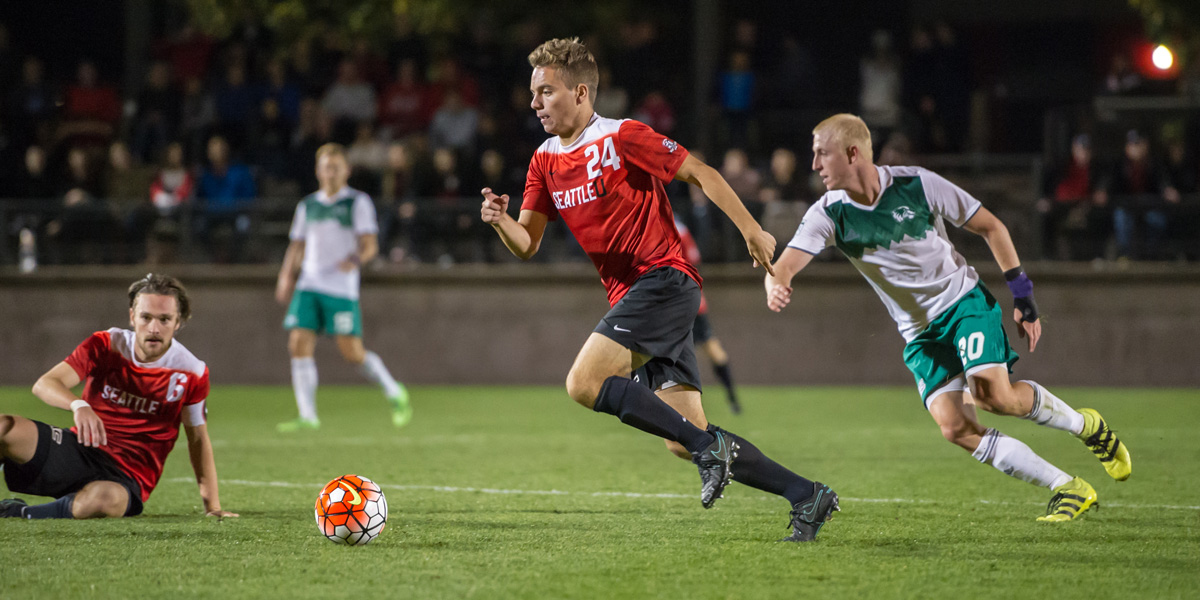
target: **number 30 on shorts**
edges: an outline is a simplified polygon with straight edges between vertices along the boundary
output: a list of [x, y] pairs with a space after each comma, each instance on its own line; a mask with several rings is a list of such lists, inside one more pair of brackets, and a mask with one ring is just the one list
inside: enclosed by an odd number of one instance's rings
[[968, 336], [960, 337], [957, 342], [960, 358], [964, 364], [970, 360], [975, 360], [981, 357], [983, 353], [985, 337], [982, 332], [973, 332]]

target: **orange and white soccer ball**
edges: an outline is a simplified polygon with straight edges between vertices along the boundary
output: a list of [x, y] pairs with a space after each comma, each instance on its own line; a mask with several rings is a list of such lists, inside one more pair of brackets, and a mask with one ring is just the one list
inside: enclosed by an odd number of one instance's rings
[[375, 539], [386, 526], [388, 509], [386, 500], [378, 485], [366, 477], [351, 474], [334, 479], [325, 486], [317, 498], [315, 508], [316, 523], [321, 534], [335, 543], [347, 545], [364, 545]]

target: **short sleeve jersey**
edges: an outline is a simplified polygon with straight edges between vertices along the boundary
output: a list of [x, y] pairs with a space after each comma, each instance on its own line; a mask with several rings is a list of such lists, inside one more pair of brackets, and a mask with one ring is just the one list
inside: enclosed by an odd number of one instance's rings
[[322, 191], [308, 195], [297, 205], [289, 236], [292, 241], [305, 241], [305, 252], [296, 289], [316, 292], [342, 298], [357, 300], [359, 296], [360, 270], [343, 271], [339, 269], [340, 263], [358, 251], [358, 235], [378, 234], [378, 224], [373, 202], [367, 194], [349, 187], [344, 187], [331, 197]]
[[638, 121], [605, 119], [594, 114], [582, 134], [567, 147], [558, 136], [547, 139], [536, 152], [529, 165], [522, 208], [542, 213], [552, 220], [561, 218], [597, 268], [611, 305], [615, 305], [639, 277], [651, 270], [662, 267], [674, 267], [701, 284], [697, 270], [684, 258], [664, 184], [672, 180], [688, 155], [686, 149]]
[[855, 203], [845, 191], [829, 191], [808, 210], [789, 246], [816, 255], [829, 245], [836, 245], [868, 281], [883, 301], [905, 339], [911, 341], [930, 323], [977, 285], [979, 277], [948, 240], [943, 220], [961, 228], [982, 206], [979, 201], [941, 176], [922, 168], [877, 166], [881, 184], [880, 198], [872, 207]]
[[[675, 222], [676, 231], [679, 233], [684, 252], [685, 257], [692, 265], [698, 269], [702, 261], [702, 258], [699, 247], [685, 224], [676, 217]], [[706, 298], [702, 291], [700, 306], [697, 314], [702, 315], [706, 314], [708, 309]]]
[[177, 440], [181, 421], [197, 427], [205, 422], [205, 405], [209, 390], [209, 373], [206, 364], [197, 358], [177, 340], [173, 340], [167, 352], [154, 363], [141, 363], [135, 358], [135, 332], [117, 328], [92, 334], [64, 361], [73, 368], [85, 386], [82, 397], [102, 421], [106, 430], [107, 444], [98, 448], [111, 456], [141, 487], [141, 501], [146, 501], [161, 476], [165, 459]]

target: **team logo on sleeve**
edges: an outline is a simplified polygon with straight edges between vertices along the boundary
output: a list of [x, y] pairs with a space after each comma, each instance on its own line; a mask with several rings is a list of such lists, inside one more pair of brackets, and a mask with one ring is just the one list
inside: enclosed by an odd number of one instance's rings
[[674, 153], [678, 148], [678, 143], [672, 140], [664, 138], [662, 142], [663, 146], [667, 149], [669, 153]]
[[907, 220], [913, 219], [918, 215], [910, 208], [906, 206], [902, 206], [895, 209], [892, 214], [894, 220], [898, 223], [902, 223]]

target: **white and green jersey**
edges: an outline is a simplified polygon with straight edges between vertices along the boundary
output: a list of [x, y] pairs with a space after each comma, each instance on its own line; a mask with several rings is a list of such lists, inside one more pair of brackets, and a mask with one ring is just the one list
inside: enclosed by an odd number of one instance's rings
[[349, 187], [344, 187], [331, 197], [321, 191], [306, 196], [297, 206], [289, 236], [292, 241], [305, 241], [305, 252], [296, 289], [316, 292], [332, 296], [355, 300], [359, 298], [360, 275], [359, 268], [345, 273], [338, 268], [340, 263], [358, 251], [358, 235], [377, 234], [378, 226], [374, 205], [367, 194]]
[[947, 239], [943, 219], [961, 227], [980, 209], [979, 201], [941, 176], [922, 168], [876, 166], [882, 187], [878, 200], [872, 207], [856, 203], [843, 191], [829, 191], [808, 210], [789, 246], [816, 255], [829, 245], [836, 245], [865, 277], [883, 301], [906, 341], [910, 341], [930, 323], [976, 286], [979, 277]]

